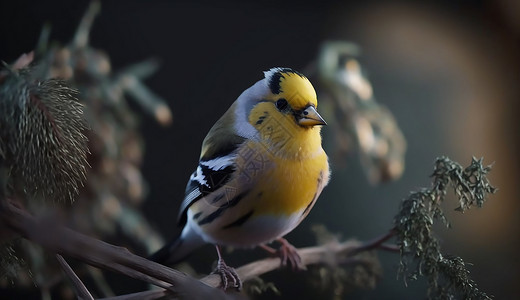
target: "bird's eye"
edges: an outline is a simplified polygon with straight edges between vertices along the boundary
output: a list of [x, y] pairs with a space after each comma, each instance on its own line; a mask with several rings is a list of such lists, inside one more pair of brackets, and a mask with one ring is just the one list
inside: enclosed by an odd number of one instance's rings
[[275, 104], [277, 109], [280, 111], [284, 111], [287, 108], [288, 104], [287, 100], [283, 98], [282, 98], [278, 100], [277, 100]]

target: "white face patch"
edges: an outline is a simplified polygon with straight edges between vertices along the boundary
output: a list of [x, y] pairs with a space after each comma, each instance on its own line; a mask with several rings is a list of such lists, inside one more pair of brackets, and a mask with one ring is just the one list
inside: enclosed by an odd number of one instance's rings
[[242, 93], [236, 101], [237, 102], [237, 106], [235, 110], [235, 117], [234, 130], [237, 135], [250, 140], [258, 141], [259, 137], [258, 131], [249, 123], [248, 118], [250, 112], [253, 107], [261, 100], [269, 94], [269, 90], [266, 79], [264, 79], [257, 82], [251, 87]]

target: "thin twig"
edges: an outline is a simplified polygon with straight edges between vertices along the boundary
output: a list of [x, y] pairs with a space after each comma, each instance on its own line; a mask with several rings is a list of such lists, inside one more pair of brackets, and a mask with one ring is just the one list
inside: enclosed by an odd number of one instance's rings
[[356, 254], [360, 252], [372, 250], [378, 248], [382, 248], [385, 250], [389, 250], [389, 248], [385, 246], [383, 246], [384, 241], [385, 242], [396, 235], [396, 233], [395, 229], [391, 229], [389, 232], [383, 235], [363, 244], [363, 245], [354, 250], [354, 254]]
[[94, 298], [78, 276], [77, 276], [73, 270], [63, 257], [57, 253], [56, 257], [58, 261], [62, 267], [66, 275], [68, 276], [72, 283], [75, 289], [78, 299], [83, 300], [94, 300]]

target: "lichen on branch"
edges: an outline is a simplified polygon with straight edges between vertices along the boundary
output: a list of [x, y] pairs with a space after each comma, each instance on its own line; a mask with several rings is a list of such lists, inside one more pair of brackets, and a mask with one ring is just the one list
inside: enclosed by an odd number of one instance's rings
[[[473, 280], [468, 277], [469, 273], [464, 262], [460, 257], [444, 255], [441, 251], [440, 242], [434, 235], [433, 228], [434, 221], [440, 221], [448, 227], [451, 227], [441, 207], [441, 203], [445, 200], [449, 188], [453, 189], [459, 201], [459, 206], [455, 209], [462, 212], [474, 206], [482, 207], [488, 195], [496, 192], [496, 188], [491, 185], [487, 177], [487, 173], [491, 170], [491, 166], [484, 166], [482, 160], [473, 158], [469, 166], [465, 168], [446, 157], [441, 157], [436, 160], [434, 171], [432, 175], [432, 187], [411, 193], [401, 204], [399, 213], [394, 220], [397, 242], [400, 247], [401, 257], [399, 273], [404, 280], [415, 279], [419, 276], [426, 276], [429, 284], [428, 297], [443, 299], [451, 299], [459, 294], [465, 299], [492, 299], [487, 294], [479, 290]], [[409, 266], [414, 263], [414, 267]]]

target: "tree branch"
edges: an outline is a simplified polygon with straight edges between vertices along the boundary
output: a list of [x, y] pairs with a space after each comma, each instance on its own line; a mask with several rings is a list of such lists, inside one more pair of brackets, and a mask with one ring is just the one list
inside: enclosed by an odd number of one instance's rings
[[78, 299], [83, 300], [94, 300], [94, 299], [89, 291], [78, 276], [77, 276], [73, 270], [63, 257], [57, 253], [56, 257], [58, 261], [62, 267], [65, 273], [70, 279], [75, 289], [77, 296], [78, 294]]
[[185, 274], [165, 266], [156, 263], [131, 253], [125, 248], [115, 246], [79, 233], [59, 225], [55, 220], [36, 218], [25, 211], [15, 206], [9, 200], [5, 199], [1, 202], [0, 213], [0, 224], [29, 240], [39, 244], [48, 250], [59, 254], [72, 257], [94, 266], [112, 271], [165, 288], [175, 295], [184, 294], [188, 288], [196, 293], [206, 293], [216, 295], [225, 295], [222, 291], [212, 288]]
[[379, 248], [389, 251], [399, 251], [399, 248], [396, 248], [392, 246], [383, 244], [385, 242], [395, 236], [397, 233], [393, 227], [389, 232], [368, 242], [354, 250], [354, 254]]
[[[368, 243], [363, 243], [353, 240], [349, 240], [343, 243], [331, 242], [319, 246], [300, 248], [298, 252], [302, 260], [302, 265], [307, 266], [319, 264], [325, 264], [335, 266], [345, 264], [354, 264], [363, 263], [364, 261], [357, 258], [356, 255], [364, 251], [372, 250], [380, 247], [388, 251], [392, 248], [382, 243], [391, 237], [390, 235], [383, 240], [379, 238]], [[263, 259], [247, 264], [236, 269], [240, 278], [245, 282], [264, 274], [280, 268], [281, 266], [281, 259], [277, 257]], [[98, 300], [122, 300], [145, 299], [156, 299], [165, 295], [166, 291], [162, 289], [157, 290], [137, 293], [113, 297], [104, 298]], [[215, 274], [204, 276], [200, 281], [212, 287], [219, 287], [221, 283], [220, 275]]]
[[[85, 299], [92, 299], [88, 291], [70, 268], [63, 259], [60, 255], [70, 256], [93, 266], [109, 270], [156, 285], [162, 289], [112, 297], [102, 298], [106, 300], [155, 299], [169, 294], [181, 299], [206, 299], [210, 297], [214, 299], [229, 299], [229, 295], [218, 288], [222, 285], [220, 275], [212, 274], [198, 280], [180, 272], [131, 253], [126, 248], [118, 247], [84, 235], [62, 226], [55, 221], [56, 218], [36, 218], [8, 201], [0, 201], [0, 224], [53, 252], [58, 253], [58, 259], [73, 282], [78, 291], [79, 296]], [[396, 234], [391, 231], [383, 236], [367, 243], [351, 240], [341, 243], [334, 240], [319, 246], [302, 248], [297, 251], [301, 257], [303, 266], [319, 264], [325, 264], [333, 266], [358, 262], [355, 256], [362, 252], [379, 248], [387, 250], [393, 250], [392, 246], [382, 244]], [[259, 260], [245, 265], [235, 270], [244, 282], [281, 267], [281, 259], [276, 257]]]

